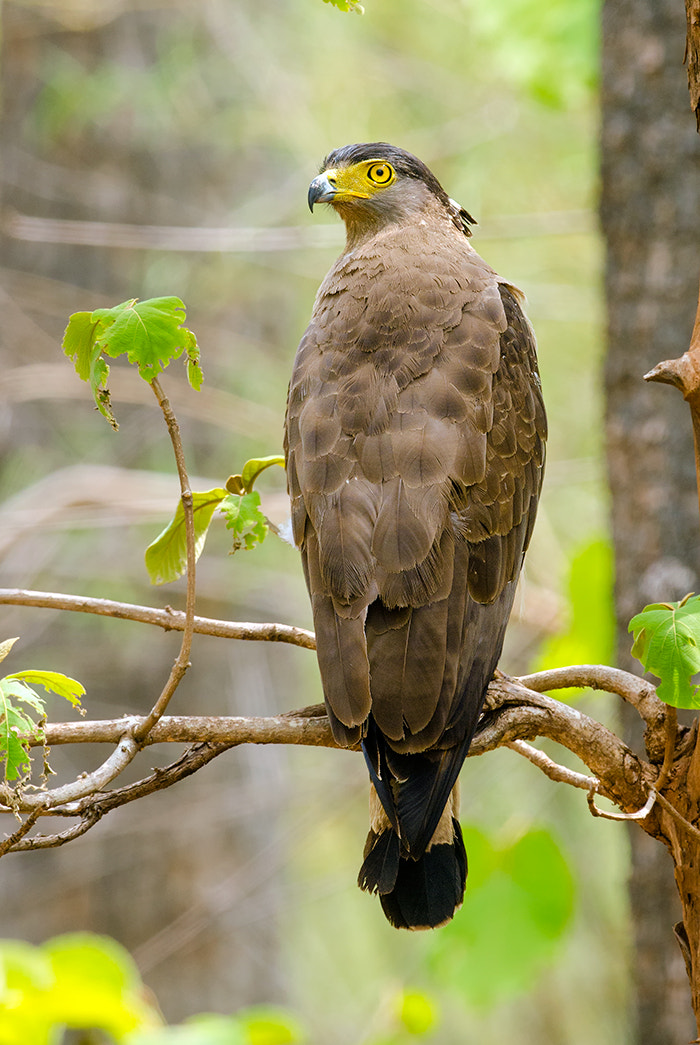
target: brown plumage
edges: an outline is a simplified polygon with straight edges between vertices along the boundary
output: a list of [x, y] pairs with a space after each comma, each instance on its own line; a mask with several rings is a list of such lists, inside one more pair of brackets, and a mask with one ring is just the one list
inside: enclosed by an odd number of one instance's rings
[[425, 928], [445, 923], [462, 901], [467, 864], [459, 825], [456, 785], [500, 651], [522, 561], [531, 535], [542, 478], [546, 427], [532, 330], [520, 307], [520, 295], [485, 263], [469, 244], [471, 217], [450, 199], [422, 161], [385, 143], [346, 146], [330, 154], [309, 189], [309, 203], [329, 202], [345, 221], [348, 244], [319, 289], [310, 323], [298, 348], [289, 390], [285, 445], [294, 537], [300, 549], [312, 604], [322, 682], [333, 734], [341, 745], [362, 744], [371, 779], [370, 830], [358, 884], [379, 894], [386, 916], [396, 927]]

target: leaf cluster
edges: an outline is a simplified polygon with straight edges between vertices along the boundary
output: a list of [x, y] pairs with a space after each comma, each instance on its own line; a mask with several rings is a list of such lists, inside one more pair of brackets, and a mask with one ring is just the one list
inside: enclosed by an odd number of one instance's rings
[[[62, 696], [72, 704], [80, 708], [84, 688], [79, 682], [58, 672], [35, 669], [26, 669], [0, 678], [0, 760], [4, 765], [4, 780], [15, 781], [30, 770], [30, 738], [40, 738], [42, 721], [46, 718], [45, 700], [30, 687], [38, 684], [49, 692]], [[17, 639], [13, 638], [0, 644], [0, 662], [6, 658]]]
[[[225, 516], [227, 528], [233, 531], [232, 553], [244, 547], [247, 551], [263, 542], [269, 530], [269, 524], [262, 511], [259, 492], [253, 490], [254, 483], [263, 470], [273, 465], [284, 466], [284, 457], [279, 454], [247, 461], [241, 474], [230, 476], [225, 487], [192, 493], [195, 540], [195, 558], [198, 559], [203, 549], [211, 521], [217, 509]], [[161, 584], [173, 581], [185, 572], [187, 560], [185, 517], [183, 503], [179, 500], [174, 516], [167, 526], [147, 548], [145, 556], [146, 565], [152, 584]]]

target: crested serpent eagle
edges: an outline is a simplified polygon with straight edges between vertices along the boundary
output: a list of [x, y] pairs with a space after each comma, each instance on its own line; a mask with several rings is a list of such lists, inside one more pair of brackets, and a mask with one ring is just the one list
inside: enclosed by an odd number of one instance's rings
[[523, 558], [533, 528], [543, 472], [546, 425], [533, 332], [521, 308], [521, 294], [484, 262], [469, 243], [471, 216], [448, 196], [432, 172], [415, 156], [385, 143], [347, 145], [330, 153], [309, 189], [308, 204], [328, 203], [346, 223], [347, 245], [318, 290], [310, 322], [298, 348], [289, 389], [285, 443], [294, 540], [300, 549], [311, 601], [325, 702], [335, 738], [342, 746], [362, 745], [371, 781], [370, 828], [359, 878], [361, 888], [378, 893], [386, 916], [394, 926], [413, 929], [435, 927], [450, 919], [463, 900], [467, 863], [458, 816], [457, 781], [500, 653]]

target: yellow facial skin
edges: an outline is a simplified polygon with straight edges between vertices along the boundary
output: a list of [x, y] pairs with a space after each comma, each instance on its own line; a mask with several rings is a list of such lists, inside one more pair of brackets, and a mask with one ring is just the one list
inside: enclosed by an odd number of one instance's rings
[[311, 183], [308, 196], [309, 207], [312, 211], [315, 203], [324, 202], [339, 204], [356, 199], [369, 199], [378, 192], [392, 184], [396, 178], [396, 172], [391, 164], [382, 159], [370, 159], [351, 166], [330, 169], [317, 176]]

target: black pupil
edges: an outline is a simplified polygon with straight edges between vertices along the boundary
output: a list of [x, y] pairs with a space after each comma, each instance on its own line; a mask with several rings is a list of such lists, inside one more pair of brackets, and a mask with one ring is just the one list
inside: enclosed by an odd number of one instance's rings
[[375, 178], [379, 180], [383, 179], [385, 175], [385, 169], [382, 167], [376, 167], [374, 173]]

